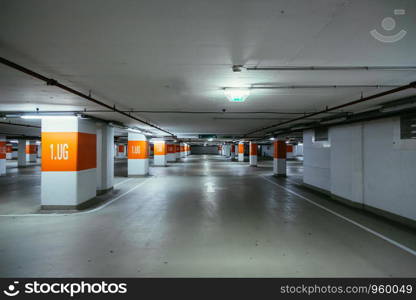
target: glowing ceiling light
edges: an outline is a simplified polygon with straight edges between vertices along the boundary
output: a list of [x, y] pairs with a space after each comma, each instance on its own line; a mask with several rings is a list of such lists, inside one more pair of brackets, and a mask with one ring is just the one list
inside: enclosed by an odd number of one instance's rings
[[39, 119], [56, 118], [77, 118], [77, 116], [73, 115], [23, 115], [19, 117], [23, 119]]
[[224, 88], [224, 94], [230, 102], [244, 102], [246, 99], [250, 94], [250, 89], [248, 88]]

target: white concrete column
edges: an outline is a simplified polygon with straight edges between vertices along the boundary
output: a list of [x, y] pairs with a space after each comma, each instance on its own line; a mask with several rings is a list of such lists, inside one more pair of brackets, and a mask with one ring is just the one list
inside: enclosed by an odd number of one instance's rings
[[286, 177], [286, 144], [285, 140], [278, 140], [273, 143], [274, 149], [273, 169], [273, 173], [275, 176], [282, 177]]
[[20, 139], [22, 140], [18, 140], [18, 149], [17, 153], [18, 163], [18, 167], [26, 167], [27, 163], [26, 158], [26, 140]]
[[145, 135], [138, 133], [132, 132], [128, 132], [128, 176], [144, 175], [148, 175], [149, 171], [149, 144]]
[[42, 142], [38, 143], [37, 148], [37, 158], [41, 158], [42, 156], [42, 143], [40, 143]]
[[79, 209], [93, 203], [96, 195], [97, 175], [97, 149], [96, 126], [93, 121], [85, 119], [80, 119], [76, 117], [57, 117], [55, 118], [46, 118], [42, 119], [42, 141], [43, 149], [41, 183], [41, 200], [42, 208], [47, 209]]
[[26, 142], [26, 150], [25, 148], [26, 154], [26, 161], [31, 162], [36, 162], [37, 160], [37, 145], [36, 141], [31, 140]]
[[114, 128], [106, 124], [100, 123], [97, 126], [97, 194], [102, 194], [109, 190], [113, 188], [114, 180]]
[[175, 162], [176, 160], [175, 146], [174, 142], [170, 141], [168, 141], [166, 142], [167, 152], [167, 162]]
[[251, 142], [250, 141], [249, 148], [249, 165], [252, 166], [257, 166], [257, 157], [257, 143]]
[[0, 136], [0, 176], [5, 175], [6, 173], [6, 151], [7, 153], [6, 146], [6, 140], [5, 136]]
[[231, 160], [235, 160], [236, 154], [236, 146], [234, 143], [230, 145], [230, 152]]
[[12, 157], [13, 155], [12, 156], [13, 152], [13, 149], [12, 144], [8, 143], [6, 143], [6, 160], [10, 160], [14, 157]]
[[243, 142], [239, 142], [238, 145], [238, 160], [239, 162], [243, 162], [244, 160], [244, 144]]
[[166, 141], [162, 140], [158, 140], [154, 142], [154, 165], [157, 166], [167, 166], [167, 152]]

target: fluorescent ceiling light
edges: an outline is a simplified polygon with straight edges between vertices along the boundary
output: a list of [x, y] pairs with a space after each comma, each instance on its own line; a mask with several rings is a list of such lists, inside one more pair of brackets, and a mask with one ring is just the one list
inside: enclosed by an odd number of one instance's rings
[[416, 107], [416, 103], [408, 103], [406, 104], [399, 105], [395, 106], [387, 107], [381, 109], [382, 112], [392, 112], [402, 110], [404, 109]]
[[43, 119], [60, 118], [76, 118], [76, 116], [70, 115], [36, 115], [23, 115], [19, 117], [23, 119]]
[[208, 141], [213, 141], [213, 138], [209, 138]]
[[272, 137], [270, 138], [268, 139], [272, 141], [276, 138]]
[[246, 99], [250, 94], [250, 89], [246, 88], [224, 88], [224, 94], [229, 101], [232, 102], [244, 102]]

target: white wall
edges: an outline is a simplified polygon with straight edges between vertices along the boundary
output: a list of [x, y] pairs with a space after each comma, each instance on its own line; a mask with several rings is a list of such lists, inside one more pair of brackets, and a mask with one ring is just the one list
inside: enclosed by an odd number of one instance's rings
[[329, 139], [328, 148], [320, 147], [319, 143], [313, 143], [313, 131], [304, 131], [304, 182], [328, 191], [332, 194], [349, 200], [359, 204], [363, 204], [411, 219], [416, 220], [416, 140], [400, 140], [400, 118], [389, 118], [380, 120], [334, 127], [329, 128]]
[[305, 183], [326, 190], [330, 191], [330, 162], [331, 158], [330, 153], [330, 143], [324, 142], [314, 142], [314, 130], [309, 130], [304, 132], [303, 140], [304, 160], [304, 174], [303, 179]]

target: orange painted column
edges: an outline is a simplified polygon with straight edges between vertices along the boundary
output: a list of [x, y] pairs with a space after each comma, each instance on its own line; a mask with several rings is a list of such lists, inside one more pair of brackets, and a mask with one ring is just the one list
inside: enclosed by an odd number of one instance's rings
[[236, 146], [235, 144], [231, 144], [230, 152], [231, 158], [231, 160], [235, 160], [236, 154]]
[[176, 160], [176, 146], [173, 141], [168, 141], [167, 143], [166, 141], [167, 153], [167, 162], [175, 162]]
[[185, 143], [180, 143], [180, 156], [181, 158], [185, 157]]
[[128, 156], [128, 176], [147, 175], [149, 172], [149, 144], [145, 135], [138, 133], [132, 132], [128, 132], [128, 150], [127, 148]]
[[273, 173], [275, 176], [282, 177], [286, 177], [286, 154], [287, 148], [285, 140], [278, 140], [274, 142], [274, 152], [273, 169]]
[[26, 144], [26, 150], [25, 148], [26, 154], [26, 161], [32, 162], [36, 162], [37, 160], [37, 146], [38, 148], [36, 141], [27, 141]]
[[257, 147], [258, 147], [257, 143], [251, 142], [250, 143], [249, 148], [250, 146], [249, 153], [249, 165], [252, 166], [257, 166]]
[[6, 158], [7, 160], [11, 160], [13, 157], [12, 158], [13, 154], [13, 148], [12, 144], [6, 144]]
[[166, 166], [167, 164], [167, 152], [166, 141], [162, 140], [158, 141], [155, 141], [154, 144], [154, 165], [157, 166]]
[[4, 136], [0, 136], [0, 176], [5, 175], [6, 173], [6, 140]]
[[244, 162], [244, 144], [243, 142], [239, 142], [238, 145], [238, 161], [240, 162]]
[[97, 178], [97, 147], [96, 126], [93, 121], [73, 117], [63, 118], [58, 117], [54, 118], [46, 118], [42, 119], [42, 131], [41, 136], [43, 148], [42, 147], [41, 182], [41, 200], [42, 208], [47, 209], [72, 209], [80, 207], [96, 196]]
[[175, 149], [175, 156], [177, 162], [180, 158], [180, 147], [179, 143], [175, 143], [174, 145]]

